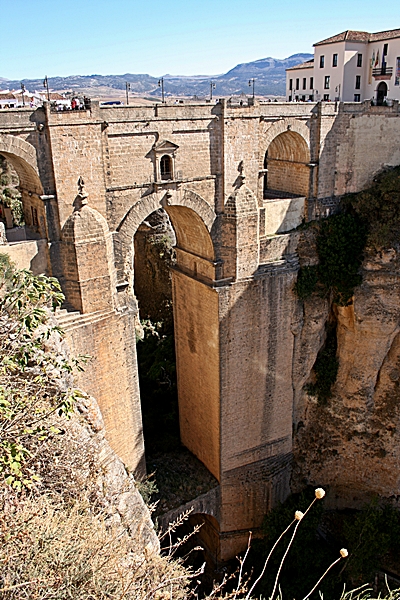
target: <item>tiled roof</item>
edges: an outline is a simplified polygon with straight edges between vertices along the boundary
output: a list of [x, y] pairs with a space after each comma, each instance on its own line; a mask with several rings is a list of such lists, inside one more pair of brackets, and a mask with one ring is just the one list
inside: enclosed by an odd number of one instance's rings
[[393, 29], [395, 30], [391, 30], [374, 33], [370, 34], [369, 41], [370, 42], [385, 40], [400, 37], [400, 29]]
[[[56, 92], [50, 92], [49, 94], [50, 100], [65, 100], [65, 97], [60, 94]], [[46, 96], [47, 98], [47, 95]]]
[[7, 99], [5, 100], [11, 99], [15, 100], [16, 98], [16, 96], [12, 93], [9, 91], [0, 91], [0, 100], [2, 100]]
[[363, 31], [359, 31], [347, 30], [341, 33], [321, 41], [314, 44], [316, 46], [334, 43], [344, 41], [351, 41], [364, 43], [373, 42], [389, 39], [400, 37], [400, 29], [395, 29], [386, 31], [374, 33], [370, 33]]
[[344, 41], [354, 41], [359, 42], [368, 43], [370, 35], [368, 32], [347, 30], [346, 31], [321, 41], [314, 44], [314, 46], [322, 45]]
[[287, 68], [286, 71], [292, 70], [303, 69], [313, 68], [314, 64], [314, 59], [310, 59], [312, 60], [309, 60], [300, 64]]

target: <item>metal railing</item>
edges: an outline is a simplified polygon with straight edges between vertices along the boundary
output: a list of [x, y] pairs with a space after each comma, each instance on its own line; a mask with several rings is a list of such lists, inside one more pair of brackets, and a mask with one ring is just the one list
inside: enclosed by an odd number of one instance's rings
[[384, 66], [377, 68], [376, 68], [372, 70], [372, 74], [374, 77], [379, 76], [385, 75], [391, 77], [393, 73], [393, 67], [387, 67], [385, 64]]

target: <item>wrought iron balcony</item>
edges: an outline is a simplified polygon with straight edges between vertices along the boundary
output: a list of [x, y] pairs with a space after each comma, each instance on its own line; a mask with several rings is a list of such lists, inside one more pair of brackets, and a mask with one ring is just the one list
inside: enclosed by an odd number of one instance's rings
[[390, 79], [393, 73], [393, 67], [389, 67], [385, 65], [381, 66], [383, 67], [376, 68], [372, 70], [372, 74], [374, 78], [385, 78]]

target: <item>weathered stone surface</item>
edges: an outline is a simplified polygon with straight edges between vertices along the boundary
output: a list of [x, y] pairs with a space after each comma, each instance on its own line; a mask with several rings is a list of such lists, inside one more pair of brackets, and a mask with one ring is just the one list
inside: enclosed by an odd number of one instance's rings
[[[307, 339], [308, 347], [295, 358], [295, 369], [304, 376], [296, 384], [298, 392], [296, 416], [297, 433], [295, 437], [295, 468], [293, 484], [295, 490], [305, 483], [329, 485], [335, 494], [337, 504], [363, 504], [369, 496], [376, 494], [388, 497], [398, 496], [400, 492], [399, 445], [400, 393], [399, 389], [400, 345], [400, 263], [398, 252], [392, 249], [366, 258], [363, 269], [363, 283], [355, 292], [353, 305], [336, 308], [339, 369], [332, 397], [326, 406], [320, 406], [301, 389], [312, 361], [322, 344], [327, 307], [314, 299], [304, 303], [304, 314], [301, 338]], [[314, 329], [316, 336], [310, 335], [310, 329]], [[307, 365], [302, 357], [307, 356]]]

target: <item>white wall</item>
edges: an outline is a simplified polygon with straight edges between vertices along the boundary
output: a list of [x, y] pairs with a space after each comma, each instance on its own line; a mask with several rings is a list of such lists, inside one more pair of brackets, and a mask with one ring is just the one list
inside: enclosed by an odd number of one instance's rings
[[381, 80], [376, 79], [370, 75], [370, 65], [373, 54], [374, 54], [376, 59], [377, 53], [379, 50], [379, 63], [375, 68], [382, 67], [382, 57], [384, 45], [386, 42], [388, 45], [388, 53], [386, 59], [387, 68], [393, 67], [393, 73], [391, 78], [385, 81], [388, 87], [388, 91], [387, 98], [400, 100], [400, 79], [398, 85], [395, 85], [396, 71], [396, 66], [397, 58], [400, 58], [400, 38], [397, 38], [368, 44], [368, 57], [366, 63], [366, 70], [364, 90], [364, 99], [376, 98], [376, 90]]
[[[340, 100], [346, 102], [355, 102], [355, 94], [360, 94], [360, 101], [376, 98], [378, 85], [383, 80], [372, 77], [372, 69], [381, 67], [384, 44], [388, 43], [388, 52], [386, 58], [387, 67], [394, 69], [390, 79], [385, 79], [388, 89], [387, 98], [400, 100], [400, 74], [396, 86], [396, 71], [397, 61], [400, 57], [400, 37], [377, 42], [369, 43], [345, 41], [314, 46], [314, 62], [313, 67], [286, 71], [286, 100], [292, 97], [306, 95], [306, 101], [314, 92], [314, 101], [324, 100], [324, 95], [328, 95], [330, 101]], [[307, 86], [309, 86], [310, 78], [314, 78], [313, 89], [302, 90], [304, 76], [307, 80]], [[379, 50], [379, 63], [371, 68], [371, 59], [374, 54], [375, 60]], [[330, 76], [329, 90], [324, 88], [325, 76]], [[356, 75], [361, 77], [361, 89], [356, 89]], [[337, 66], [333, 67], [333, 54], [338, 55]], [[362, 54], [362, 66], [358, 67], [358, 54]], [[324, 56], [324, 67], [320, 68], [320, 55]], [[293, 91], [289, 90], [289, 79], [293, 79]], [[300, 89], [296, 90], [296, 78], [299, 79]]]
[[[306, 97], [305, 100], [309, 100], [309, 96], [313, 94], [313, 90], [310, 84], [311, 84], [310, 79], [313, 77], [314, 71], [312, 64], [307, 68], [296, 69], [290, 70], [286, 72], [286, 99], [288, 102], [291, 95], [292, 100], [298, 95], [300, 102], [303, 95]], [[300, 89], [296, 90], [296, 79], [299, 79], [299, 88]], [[289, 89], [290, 85], [290, 78], [293, 82], [293, 89], [291, 90]], [[306, 80], [306, 87], [307, 88], [303, 89], [303, 81], [304, 77]]]

